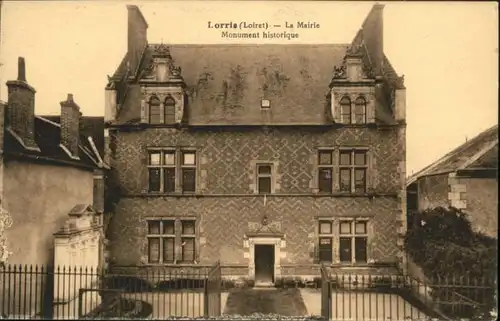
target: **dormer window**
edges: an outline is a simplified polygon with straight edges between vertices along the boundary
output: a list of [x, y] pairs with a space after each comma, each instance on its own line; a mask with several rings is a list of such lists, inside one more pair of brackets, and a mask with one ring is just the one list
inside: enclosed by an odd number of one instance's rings
[[165, 100], [164, 104], [165, 116], [165, 123], [167, 124], [171, 124], [175, 123], [175, 99], [170, 96], [168, 96]]
[[366, 123], [366, 100], [362, 97], [358, 97], [355, 101], [354, 115], [354, 119], [356, 124], [362, 124]]
[[160, 124], [161, 122], [161, 103], [157, 96], [152, 96], [149, 102], [149, 123], [152, 124]]
[[352, 122], [351, 111], [351, 101], [349, 97], [345, 96], [340, 100], [341, 118], [341, 123], [345, 124], [349, 124]]
[[261, 100], [261, 108], [264, 109], [269, 109], [270, 107], [270, 101], [266, 99], [262, 99], [264, 100]]

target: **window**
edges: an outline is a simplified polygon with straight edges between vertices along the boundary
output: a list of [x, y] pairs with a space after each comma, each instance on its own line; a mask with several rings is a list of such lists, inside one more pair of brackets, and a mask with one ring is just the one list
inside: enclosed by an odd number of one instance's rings
[[175, 258], [175, 220], [151, 220], [147, 222], [148, 226], [147, 241], [148, 239], [148, 263], [173, 263]]
[[341, 100], [340, 102], [341, 114], [341, 122], [345, 124], [349, 124], [352, 122], [351, 119], [351, 101], [348, 97], [344, 96]]
[[[176, 182], [180, 180], [180, 190], [183, 192], [195, 192], [196, 188], [196, 151], [190, 151], [171, 149], [166, 149], [164, 150], [150, 150], [148, 153], [149, 191], [153, 192], [172, 193], [177, 191], [177, 186]], [[181, 157], [181, 161], [179, 165], [178, 157], [179, 153]]]
[[149, 123], [152, 124], [160, 124], [161, 122], [161, 106], [160, 101], [157, 96], [152, 96], [149, 102]]
[[196, 156], [194, 152], [190, 151], [183, 151], [182, 154], [182, 192], [195, 192], [196, 184]]
[[181, 257], [180, 261], [184, 263], [191, 263], [195, 261], [195, 220], [189, 220], [181, 222], [182, 226], [181, 238], [182, 246]]
[[366, 100], [362, 97], [358, 97], [355, 101], [354, 115], [354, 119], [356, 124], [362, 124], [366, 123]]
[[322, 150], [318, 152], [318, 188], [320, 193], [332, 193], [333, 183], [332, 179], [333, 171], [333, 152], [330, 150]]
[[271, 192], [272, 176], [272, 166], [268, 164], [261, 164], [257, 165], [257, 175], [258, 193], [261, 194], [270, 194]]
[[363, 150], [341, 150], [339, 157], [339, 183], [341, 192], [358, 193], [365, 193], [366, 191], [367, 158], [367, 151]]
[[270, 101], [265, 99], [264, 98], [261, 102], [261, 108], [266, 109], [270, 108]]
[[[181, 220], [180, 229], [176, 229], [175, 219], [161, 219], [159, 220], [150, 220], [147, 222], [148, 226], [148, 231], [147, 235], [148, 243], [148, 262], [152, 264], [178, 263], [193, 263], [196, 259], [196, 220]], [[175, 249], [177, 244], [181, 246], [180, 258], [177, 258]]]
[[319, 221], [319, 243], [318, 247], [319, 261], [322, 262], [332, 262], [333, 257], [332, 246], [333, 236], [332, 221]]
[[350, 220], [348, 221], [340, 221], [339, 228], [339, 258], [342, 263], [367, 263], [367, 221]]
[[175, 100], [170, 96], [168, 96], [165, 100], [164, 105], [164, 109], [165, 117], [164, 117], [166, 125], [167, 124], [174, 124], [175, 122]]

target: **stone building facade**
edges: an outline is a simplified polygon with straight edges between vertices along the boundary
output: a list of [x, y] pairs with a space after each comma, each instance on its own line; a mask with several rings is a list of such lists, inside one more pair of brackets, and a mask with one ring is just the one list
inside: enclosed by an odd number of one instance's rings
[[102, 215], [104, 211], [104, 172], [108, 171], [102, 160], [104, 141], [104, 121], [102, 117], [85, 117], [81, 115], [80, 108], [71, 94], [61, 104], [61, 116], [35, 116], [35, 98], [36, 90], [26, 81], [26, 71], [24, 58], [19, 58], [17, 80], [8, 81], [8, 102], [0, 104], [0, 203], [2, 211], [2, 230], [0, 236], [5, 246], [2, 250], [4, 264], [29, 264], [54, 265], [54, 233], [58, 232], [69, 218], [68, 214], [75, 205], [81, 204], [95, 207], [96, 215], [100, 216], [96, 226], [102, 226]]
[[[112, 180], [116, 188], [114, 217], [109, 227], [110, 263], [117, 268], [207, 265], [219, 260], [229, 274], [271, 281], [289, 266], [313, 266], [321, 261], [336, 267], [353, 267], [368, 268], [384, 265], [396, 267], [401, 260], [402, 236], [405, 230], [405, 89], [402, 78], [396, 74], [383, 52], [382, 5], [375, 5], [351, 44], [315, 45], [170, 45], [146, 43], [148, 24], [137, 7], [128, 5], [128, 51], [106, 87], [106, 156], [113, 170]], [[306, 269], [299, 274], [313, 273]]]
[[467, 213], [474, 229], [496, 238], [498, 233], [498, 125], [495, 125], [459, 146], [441, 158], [410, 177], [407, 182], [408, 212], [425, 210], [431, 208], [451, 206], [462, 210]]

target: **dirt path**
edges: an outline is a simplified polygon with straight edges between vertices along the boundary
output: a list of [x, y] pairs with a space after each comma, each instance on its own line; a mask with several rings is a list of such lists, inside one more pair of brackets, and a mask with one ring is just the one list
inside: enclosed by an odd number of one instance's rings
[[228, 314], [249, 315], [253, 313], [269, 313], [278, 314], [286, 316], [298, 316], [307, 315], [307, 310], [302, 298], [300, 291], [297, 289], [235, 289], [229, 294], [223, 314]]

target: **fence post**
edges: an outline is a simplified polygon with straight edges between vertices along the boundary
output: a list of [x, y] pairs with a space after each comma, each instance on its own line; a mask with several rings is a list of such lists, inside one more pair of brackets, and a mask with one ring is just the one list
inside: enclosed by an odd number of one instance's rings
[[209, 316], [209, 288], [208, 290], [209, 284], [209, 275], [206, 275], [204, 285], [204, 316], [207, 317]]
[[321, 274], [321, 314], [324, 319], [329, 320], [331, 319], [332, 306], [331, 293], [331, 288], [330, 275], [327, 271], [325, 266], [322, 263], [320, 268]]

